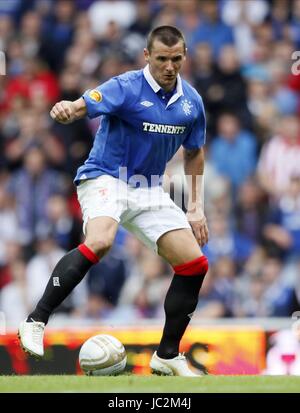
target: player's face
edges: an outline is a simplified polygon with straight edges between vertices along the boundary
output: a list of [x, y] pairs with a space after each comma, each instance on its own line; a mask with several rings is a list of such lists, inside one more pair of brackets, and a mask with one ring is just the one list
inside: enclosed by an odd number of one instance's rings
[[164, 44], [158, 40], [154, 40], [151, 51], [144, 49], [144, 53], [145, 59], [149, 64], [150, 73], [159, 85], [166, 91], [171, 91], [174, 87], [176, 83], [176, 79], [177, 75], [180, 70], [185, 59], [186, 51], [185, 53], [184, 44], [181, 40], [175, 45], [170, 47]]

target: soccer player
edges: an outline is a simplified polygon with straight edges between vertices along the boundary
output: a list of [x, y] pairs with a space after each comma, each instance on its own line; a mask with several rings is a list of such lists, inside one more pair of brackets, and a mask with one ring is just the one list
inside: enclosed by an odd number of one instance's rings
[[[205, 115], [202, 100], [194, 88], [181, 78], [179, 73], [186, 57], [186, 47], [183, 35], [177, 28], [170, 26], [159, 26], [149, 34], [144, 54], [147, 65], [141, 70], [127, 72], [111, 79], [93, 90], [88, 90], [76, 101], [61, 101], [55, 104], [50, 113], [53, 119], [65, 125], [85, 116], [92, 118], [102, 115], [101, 122], [88, 158], [78, 170], [75, 181], [83, 216], [84, 243], [68, 253], [58, 262], [42, 296], [35, 309], [19, 327], [19, 336], [22, 348], [33, 355], [42, 357], [44, 353], [43, 344], [44, 329], [51, 314], [80, 282], [91, 267], [108, 252], [113, 243], [119, 223], [125, 227], [167, 261], [174, 268], [174, 275], [165, 299], [165, 324], [159, 347], [152, 357], [150, 366], [154, 372], [170, 375], [187, 376], [197, 376], [189, 369], [184, 355], [179, 353], [179, 344], [197, 305], [199, 292], [208, 267], [207, 258], [201, 253], [201, 248], [208, 240], [208, 231], [201, 200], [201, 178], [198, 186], [195, 182], [204, 172]], [[186, 215], [162, 188], [161, 181], [167, 163], [177, 151], [183, 145], [185, 174], [189, 176], [189, 199]]]

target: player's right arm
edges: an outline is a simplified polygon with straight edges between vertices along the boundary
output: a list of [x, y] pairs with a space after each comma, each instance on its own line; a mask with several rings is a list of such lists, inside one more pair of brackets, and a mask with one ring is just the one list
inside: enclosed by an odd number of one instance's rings
[[91, 119], [106, 114], [115, 114], [119, 112], [124, 105], [126, 94], [126, 83], [122, 82], [118, 77], [115, 77], [106, 82], [94, 89], [88, 90], [76, 101], [61, 101], [55, 104], [49, 113], [53, 119], [63, 124], [68, 124], [87, 115]]
[[50, 112], [51, 118], [56, 121], [63, 124], [67, 124], [71, 123], [76, 120], [83, 118], [87, 113], [87, 108], [85, 100], [81, 97], [75, 101], [65, 101], [65, 100], [57, 102], [52, 108]]

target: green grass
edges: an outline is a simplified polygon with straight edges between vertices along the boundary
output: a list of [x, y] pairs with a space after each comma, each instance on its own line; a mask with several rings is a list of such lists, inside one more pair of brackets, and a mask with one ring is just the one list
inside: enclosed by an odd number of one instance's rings
[[63, 376], [42, 376], [0, 376], [0, 393], [7, 392], [90, 392], [120, 393], [123, 392], [128, 393], [132, 392], [136, 393], [140, 392], [149, 393], [185, 393], [268, 393], [283, 393], [287, 392], [300, 393], [300, 377], [290, 376], [210, 376], [195, 378], [172, 377], [150, 376], [124, 375], [109, 377]]

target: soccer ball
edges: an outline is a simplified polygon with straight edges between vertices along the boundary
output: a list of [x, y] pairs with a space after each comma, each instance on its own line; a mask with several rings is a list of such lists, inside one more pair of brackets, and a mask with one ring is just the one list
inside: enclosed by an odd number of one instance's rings
[[123, 371], [126, 365], [127, 358], [125, 348], [121, 342], [113, 336], [104, 334], [100, 334], [92, 337], [85, 341], [80, 350], [79, 359], [80, 366], [86, 375], [99, 376], [112, 375], [116, 375]]

